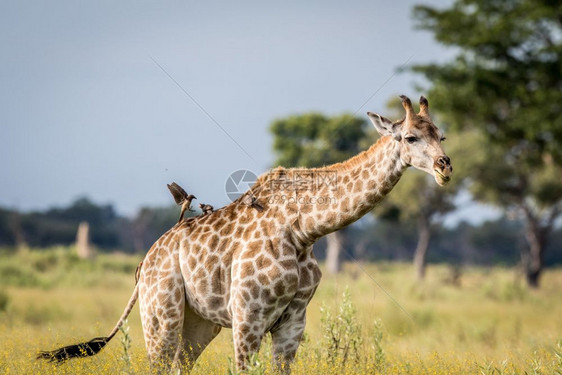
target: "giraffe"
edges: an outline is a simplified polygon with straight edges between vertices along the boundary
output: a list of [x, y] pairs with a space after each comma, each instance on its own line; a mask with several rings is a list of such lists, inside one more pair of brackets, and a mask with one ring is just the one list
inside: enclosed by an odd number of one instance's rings
[[420, 100], [420, 111], [416, 114], [409, 98], [401, 96], [406, 115], [404, 119], [394, 122], [369, 111], [368, 116], [381, 137], [368, 149], [344, 162], [315, 169], [287, 169], [279, 167], [260, 176], [250, 190], [230, 204], [209, 214], [183, 219], [158, 239], [143, 260], [133, 294], [121, 318], [109, 336], [95, 339], [89, 342], [41, 353], [42, 358], [61, 360], [74, 356], [85, 356], [97, 353], [115, 333], [138, 298], [147, 354], [152, 365], [159, 369], [178, 364], [181, 369], [190, 368], [205, 348], [223, 328], [232, 328], [236, 364], [238, 369], [245, 369], [250, 354], [258, 351], [264, 334], [271, 333], [274, 363], [281, 370], [289, 372], [305, 328], [307, 307], [321, 279], [321, 272], [312, 252], [312, 244], [323, 236], [348, 225], [366, 214], [391, 191], [408, 166], [412, 166], [433, 176], [438, 185], [445, 186], [452, 176], [452, 166], [440, 144], [445, 138], [429, 117], [427, 100], [422, 96]]

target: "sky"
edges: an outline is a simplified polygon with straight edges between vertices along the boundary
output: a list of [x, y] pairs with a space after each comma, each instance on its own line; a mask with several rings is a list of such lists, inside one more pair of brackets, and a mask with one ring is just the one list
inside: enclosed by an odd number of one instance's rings
[[175, 181], [204, 202], [219, 207], [230, 202], [225, 192], [225, 182], [234, 171], [246, 169], [258, 175], [271, 167], [274, 157], [268, 127], [275, 118], [312, 111], [333, 115], [348, 112], [364, 117], [367, 110], [383, 114], [388, 99], [403, 93], [417, 99], [416, 83], [423, 83], [420, 77], [397, 72], [398, 67], [429, 62], [442, 62], [451, 58], [452, 52], [438, 45], [427, 32], [415, 30], [411, 7], [421, 2], [445, 8], [452, 1], [292, 1], [280, 2], [102, 1], [5, 1], [0, 3], [0, 206], [27, 211], [67, 205], [83, 195], [100, 204], [112, 204], [120, 214], [132, 216], [143, 206], [162, 206], [174, 203], [165, 184]]

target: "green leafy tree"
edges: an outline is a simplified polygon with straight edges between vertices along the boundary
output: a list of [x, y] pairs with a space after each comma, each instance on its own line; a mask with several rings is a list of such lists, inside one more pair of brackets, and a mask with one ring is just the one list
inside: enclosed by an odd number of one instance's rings
[[[274, 137], [273, 148], [277, 158], [274, 164], [286, 167], [320, 167], [345, 160], [361, 151], [361, 144], [367, 133], [366, 120], [347, 114], [331, 117], [316, 113], [309, 113], [301, 115], [294, 115], [274, 121], [271, 125], [270, 130]], [[340, 259], [341, 247], [344, 242], [344, 231], [340, 230], [327, 236], [327, 252], [326, 261], [328, 273], [338, 273], [342, 267]]]
[[413, 70], [425, 76], [432, 85], [428, 93], [443, 120], [456, 129], [477, 129], [483, 138], [480, 146], [472, 150], [475, 161], [471, 163], [472, 192], [477, 199], [495, 204], [506, 209], [517, 209], [526, 223], [525, 237], [528, 246], [521, 253], [529, 285], [537, 288], [544, 261], [544, 252], [550, 232], [562, 209], [562, 84], [562, 8], [557, 0], [456, 0], [450, 8], [440, 9], [428, 6], [415, 6], [414, 15], [420, 28], [431, 31], [438, 42], [459, 49], [456, 58], [446, 63], [413, 66]]

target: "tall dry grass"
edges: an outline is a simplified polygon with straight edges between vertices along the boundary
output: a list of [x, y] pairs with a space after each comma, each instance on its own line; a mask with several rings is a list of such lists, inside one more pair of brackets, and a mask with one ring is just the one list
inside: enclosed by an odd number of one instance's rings
[[[447, 265], [429, 266], [427, 281], [419, 283], [414, 280], [412, 266], [405, 264], [378, 263], [361, 265], [347, 264], [342, 275], [324, 278], [308, 310], [306, 335], [293, 366], [293, 374], [356, 374], [371, 373], [394, 374], [549, 374], [562, 373], [562, 269], [552, 269], [545, 272], [540, 290], [529, 290], [516, 270], [504, 268], [467, 268], [463, 270], [459, 287], [451, 283], [451, 270]], [[97, 356], [70, 361], [60, 366], [34, 360], [36, 352], [107, 334], [121, 314], [134, 285], [134, 270], [140, 258], [126, 255], [100, 255], [92, 262], [76, 259], [69, 248], [59, 248], [16, 255], [0, 251], [0, 373], [29, 374], [60, 373], [110, 373], [143, 374], [149, 372], [137, 306], [129, 316], [127, 340], [115, 339]], [[233, 349], [229, 330], [225, 329], [204, 353], [194, 368], [194, 374], [222, 374], [232, 372]], [[270, 373], [270, 340], [266, 339], [259, 355], [255, 358], [251, 373]], [[345, 360], [341, 349], [330, 348], [329, 324], [341, 330], [343, 339], [352, 341]], [[124, 341], [128, 347], [124, 354]]]

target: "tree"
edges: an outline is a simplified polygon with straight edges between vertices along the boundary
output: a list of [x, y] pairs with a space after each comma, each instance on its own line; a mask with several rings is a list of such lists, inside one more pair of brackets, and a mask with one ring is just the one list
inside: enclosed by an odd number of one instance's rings
[[[276, 120], [271, 125], [270, 130], [274, 137], [273, 148], [277, 158], [274, 164], [289, 167], [319, 167], [345, 160], [361, 151], [360, 145], [366, 134], [367, 125], [365, 120], [348, 114], [332, 117], [328, 117], [318, 113], [310, 113], [301, 115], [295, 115]], [[328, 272], [333, 273], [339, 272], [341, 268], [340, 254], [344, 238], [344, 231], [341, 230], [327, 235], [326, 263]]]
[[521, 252], [528, 284], [537, 288], [544, 261], [544, 252], [550, 232], [562, 209], [562, 52], [562, 8], [556, 0], [457, 0], [450, 8], [442, 10], [427, 6], [415, 6], [414, 15], [420, 28], [431, 31], [439, 43], [458, 48], [457, 58], [443, 64], [414, 65], [413, 70], [425, 76], [432, 85], [428, 93], [443, 119], [452, 127], [460, 129], [477, 129], [482, 134], [482, 145], [473, 152], [480, 159], [480, 163], [473, 163], [471, 168], [472, 192], [477, 199], [495, 204], [505, 209], [516, 209], [525, 221], [525, 236], [528, 247]]

